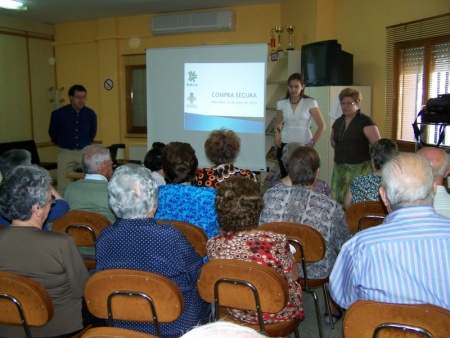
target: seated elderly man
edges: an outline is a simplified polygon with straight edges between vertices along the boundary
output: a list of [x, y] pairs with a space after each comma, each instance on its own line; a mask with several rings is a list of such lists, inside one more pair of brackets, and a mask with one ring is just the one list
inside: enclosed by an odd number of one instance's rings
[[[17, 167], [22, 165], [26, 165], [31, 166], [32, 155], [28, 150], [24, 149], [12, 149], [7, 151], [0, 156], [0, 182], [6, 177]], [[55, 200], [55, 203], [52, 203], [52, 205], [47, 219], [46, 219], [42, 229], [49, 230], [48, 223], [62, 216], [69, 211], [69, 205], [62, 197], [52, 185], [51, 188], [51, 193]], [[6, 227], [11, 224], [11, 220], [7, 219], [0, 215], [0, 224]]]
[[447, 177], [450, 172], [450, 166], [448, 165], [446, 152], [440, 148], [432, 147], [425, 147], [416, 152], [420, 155], [426, 158], [430, 163], [432, 167], [433, 171], [434, 182], [436, 183], [437, 187], [436, 193], [434, 198], [433, 205], [437, 213], [445, 216], [450, 217], [450, 194], [448, 194], [446, 188], [443, 186], [444, 178]]
[[108, 180], [112, 175], [113, 171], [111, 158], [109, 150], [102, 145], [94, 144], [84, 148], [82, 159], [83, 169], [85, 173], [85, 178], [72, 183], [64, 190], [64, 197], [69, 204], [71, 210], [81, 210], [93, 212], [104, 215], [113, 223], [116, 218], [109, 206], [108, 201]]
[[450, 309], [450, 219], [438, 214], [432, 206], [434, 188], [432, 168], [425, 158], [416, 154], [401, 153], [383, 166], [380, 190], [381, 197], [389, 212], [382, 225], [359, 232], [342, 247], [330, 277], [330, 289], [332, 298], [342, 307], [347, 308], [358, 300], [375, 300], [380, 302], [410, 304], [427, 303]]
[[[349, 238], [348, 226], [345, 219], [345, 214], [342, 207], [338, 202], [322, 193], [315, 192], [312, 188], [319, 174], [320, 158], [316, 150], [310, 147], [302, 146], [295, 150], [290, 157], [288, 163], [288, 174], [292, 182], [292, 186], [274, 186], [267, 191], [264, 196], [264, 206], [259, 220], [259, 224], [284, 221], [306, 224], [318, 230], [323, 236], [327, 246], [325, 256], [322, 260], [307, 267], [308, 276], [313, 279], [320, 279], [327, 278], [330, 274], [339, 251], [344, 242]], [[332, 308], [332, 317], [336, 320], [340, 319], [342, 315], [337, 308], [330, 304]]]

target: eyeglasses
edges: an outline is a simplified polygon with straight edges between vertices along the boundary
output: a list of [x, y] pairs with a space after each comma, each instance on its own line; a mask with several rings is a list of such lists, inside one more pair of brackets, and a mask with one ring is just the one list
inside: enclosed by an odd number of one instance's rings
[[44, 205], [51, 204], [49, 205], [54, 206], [56, 203], [56, 197], [53, 195], [51, 195], [50, 199], [47, 201], [46, 202]]
[[343, 106], [351, 106], [356, 104], [356, 102], [340, 102], [340, 105]]

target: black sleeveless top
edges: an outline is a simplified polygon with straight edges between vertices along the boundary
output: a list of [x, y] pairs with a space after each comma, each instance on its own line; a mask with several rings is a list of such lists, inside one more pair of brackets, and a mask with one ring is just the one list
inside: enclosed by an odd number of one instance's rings
[[376, 125], [369, 116], [362, 114], [359, 109], [347, 128], [345, 130], [345, 116], [343, 115], [336, 120], [332, 126], [333, 132], [333, 139], [335, 143], [335, 149], [334, 162], [338, 164], [358, 164], [370, 160], [369, 149], [370, 144], [369, 141], [365, 135], [363, 129], [367, 126]]

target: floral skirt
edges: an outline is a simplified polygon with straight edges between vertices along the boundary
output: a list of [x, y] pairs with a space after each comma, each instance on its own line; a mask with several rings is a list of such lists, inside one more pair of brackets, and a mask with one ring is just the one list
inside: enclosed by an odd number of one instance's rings
[[369, 160], [363, 163], [355, 164], [340, 164], [334, 163], [332, 178], [331, 189], [333, 198], [339, 203], [343, 204], [345, 196], [350, 186], [351, 181], [358, 176], [370, 174], [372, 171]]

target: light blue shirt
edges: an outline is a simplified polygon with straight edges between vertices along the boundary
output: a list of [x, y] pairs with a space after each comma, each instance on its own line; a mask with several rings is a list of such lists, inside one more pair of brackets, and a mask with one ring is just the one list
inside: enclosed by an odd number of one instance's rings
[[436, 305], [450, 310], [450, 218], [438, 215], [430, 205], [422, 205], [401, 208], [393, 212], [386, 217], [382, 225], [365, 230], [357, 234], [343, 246], [330, 276], [330, 292], [333, 299], [343, 308], [347, 308], [353, 303], [360, 299], [391, 303], [414, 304], [427, 303]]

